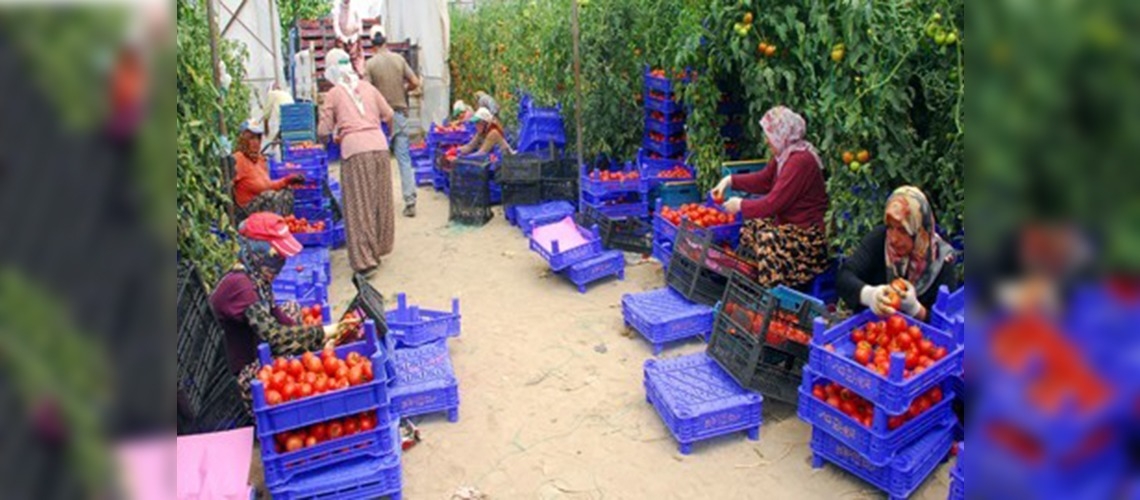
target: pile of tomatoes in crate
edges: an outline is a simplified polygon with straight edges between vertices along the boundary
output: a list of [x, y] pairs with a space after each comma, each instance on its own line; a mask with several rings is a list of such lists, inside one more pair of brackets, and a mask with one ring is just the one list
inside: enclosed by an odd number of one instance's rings
[[447, 125], [442, 125], [436, 124], [433, 128], [433, 133], [444, 133], [465, 132], [466, 128], [464, 124], [460, 123], [455, 123]]
[[677, 123], [684, 122], [685, 118], [684, 114], [678, 113], [672, 114], [668, 121], [665, 114], [657, 111], [650, 112], [650, 118], [659, 122], [666, 122]]
[[677, 209], [667, 206], [663, 206], [659, 212], [662, 218], [668, 221], [675, 226], [679, 226], [681, 221], [685, 219], [689, 220], [699, 227], [708, 228], [733, 223], [735, 217], [711, 207], [695, 203], [691, 203], [682, 205]]
[[594, 169], [589, 174], [589, 178], [594, 181], [611, 182], [618, 182], [635, 181], [640, 179], [640, 174], [637, 170], [625, 171], [613, 171]]
[[409, 149], [412, 150], [417, 150], [415, 151], [426, 149], [427, 145], [425, 141], [421, 141], [414, 143], [410, 144]]
[[325, 221], [318, 221], [310, 223], [306, 218], [298, 218], [292, 215], [284, 216], [284, 220], [291, 233], [306, 233], [321, 232], [325, 231]]
[[257, 377], [264, 385], [266, 402], [270, 406], [363, 384], [373, 380], [373, 367], [370, 359], [356, 352], [351, 352], [343, 359], [337, 357], [334, 349], [327, 348], [318, 355], [308, 351], [298, 358], [289, 359], [282, 357], [276, 358], [272, 364], [263, 366], [258, 372]]
[[275, 434], [274, 437], [278, 453], [284, 453], [293, 452], [325, 442], [375, 429], [378, 421], [375, 410], [362, 413], [338, 419], [334, 419], [294, 430]]
[[[849, 389], [833, 382], [822, 382], [814, 385], [812, 391], [813, 397], [840, 411], [867, 428], [871, 428], [874, 415], [874, 406], [867, 400], [856, 394]], [[895, 416], [888, 416], [887, 430], [894, 430], [927, 411], [932, 407], [942, 401], [944, 396], [941, 387], [934, 387], [915, 399], [903, 414]]]
[[305, 141], [289, 142], [289, 151], [302, 150], [323, 149], [323, 146], [314, 142], [315, 141], [303, 140]]
[[[648, 158], [653, 159], [663, 159], [663, 156], [655, 152], [648, 152]], [[675, 160], [681, 159], [684, 153], [678, 153], [669, 158]]]
[[852, 331], [849, 339], [857, 346], [851, 358], [858, 363], [883, 376], [888, 376], [891, 354], [898, 352], [905, 354], [905, 365], [904, 378], [909, 378], [924, 371], [947, 355], [947, 349], [937, 345], [924, 337], [921, 327], [909, 325], [901, 315], [895, 314], [882, 321], [874, 321]]
[[656, 176], [657, 179], [690, 179], [693, 177], [691, 172], [688, 169], [681, 165], [676, 165], [671, 168], [660, 172]]
[[655, 132], [650, 132], [649, 136], [651, 140], [656, 142], [681, 143], [686, 141], [686, 137], [684, 134], [673, 136], [667, 138], [662, 134]]
[[[799, 320], [794, 313], [781, 309], [777, 309], [768, 324], [765, 340], [769, 345], [779, 345], [789, 340], [805, 345], [810, 344], [811, 336], [798, 326]], [[746, 326], [751, 334], [755, 337], [759, 336], [763, 330], [766, 316], [763, 312], [755, 312], [744, 306], [730, 301], [725, 304], [723, 309], [726, 315], [739, 325]], [[739, 334], [735, 327], [729, 326], [727, 333], [733, 335]]]
[[307, 326], [319, 326], [323, 325], [323, 306], [320, 304], [314, 304], [314, 305], [301, 308], [302, 323]]
[[653, 90], [649, 92], [651, 98], [659, 100], [669, 100], [672, 98], [664, 92]]

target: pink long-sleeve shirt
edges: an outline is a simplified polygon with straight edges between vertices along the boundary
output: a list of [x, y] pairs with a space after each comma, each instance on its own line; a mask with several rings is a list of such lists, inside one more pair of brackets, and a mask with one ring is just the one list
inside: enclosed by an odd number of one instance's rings
[[318, 134], [324, 136], [335, 133], [341, 148], [341, 157], [347, 159], [357, 154], [372, 151], [389, 151], [388, 142], [380, 127], [380, 121], [390, 121], [394, 114], [392, 109], [379, 91], [367, 81], [359, 81], [356, 88], [363, 101], [365, 112], [362, 116], [348, 92], [342, 85], [336, 85], [327, 92], [320, 109], [320, 118], [318, 126]]
[[754, 194], [766, 194], [764, 198], [744, 200], [741, 210], [744, 218], [771, 218], [777, 224], [791, 224], [806, 228], [814, 227], [825, 228], [824, 221], [829, 201], [821, 168], [811, 155], [805, 152], [798, 152], [790, 155], [777, 175], [775, 165], [771, 164], [757, 173], [732, 175], [732, 188]]

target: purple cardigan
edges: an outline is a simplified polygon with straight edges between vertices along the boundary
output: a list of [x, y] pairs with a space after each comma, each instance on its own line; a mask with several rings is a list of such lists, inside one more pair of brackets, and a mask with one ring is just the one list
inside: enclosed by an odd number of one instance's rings
[[[209, 299], [210, 306], [224, 331], [227, 361], [230, 371], [236, 375], [247, 365], [257, 360], [257, 346], [261, 340], [245, 316], [246, 309], [259, 300], [256, 288], [249, 276], [239, 271], [231, 271], [222, 278]], [[294, 321], [275, 305], [271, 310], [276, 319], [283, 325], [295, 325]]]

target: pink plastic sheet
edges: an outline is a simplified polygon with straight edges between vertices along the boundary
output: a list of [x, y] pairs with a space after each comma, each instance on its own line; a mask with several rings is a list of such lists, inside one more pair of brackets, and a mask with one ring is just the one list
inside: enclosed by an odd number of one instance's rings
[[549, 252], [553, 252], [552, 247], [552, 241], [559, 241], [559, 251], [563, 252], [577, 247], [587, 243], [587, 241], [580, 232], [572, 217], [569, 216], [559, 222], [535, 228], [532, 232], [531, 238], [535, 241], [543, 248]]

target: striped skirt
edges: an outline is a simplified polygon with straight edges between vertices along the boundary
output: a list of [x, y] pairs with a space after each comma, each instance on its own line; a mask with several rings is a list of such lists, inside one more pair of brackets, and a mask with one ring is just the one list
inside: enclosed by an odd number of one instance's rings
[[355, 272], [365, 272], [380, 265], [381, 257], [392, 252], [394, 244], [395, 216], [389, 151], [370, 151], [356, 154], [344, 161], [341, 168], [346, 236], [346, 242], [350, 266]]

